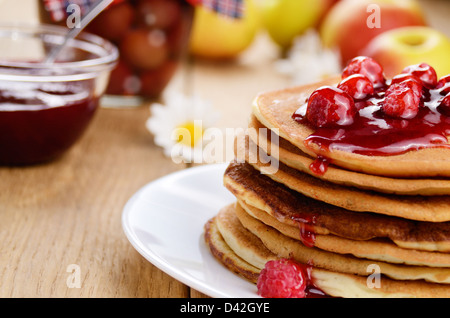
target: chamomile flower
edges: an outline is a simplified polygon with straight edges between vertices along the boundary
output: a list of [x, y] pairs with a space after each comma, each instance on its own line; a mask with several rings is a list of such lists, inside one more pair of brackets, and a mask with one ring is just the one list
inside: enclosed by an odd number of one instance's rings
[[324, 79], [329, 76], [340, 74], [342, 70], [340, 54], [336, 51], [323, 47], [320, 37], [317, 31], [313, 30], [309, 30], [301, 36], [297, 37], [294, 41], [293, 45], [289, 51], [287, 58], [276, 61], [275, 67], [279, 72], [290, 76], [294, 85], [299, 85], [317, 81]]
[[182, 162], [189, 163], [193, 162], [198, 163], [202, 162], [203, 139], [203, 135], [206, 129], [213, 126], [218, 117], [218, 113], [212, 109], [212, 104], [195, 96], [187, 96], [175, 91], [168, 91], [163, 98], [164, 103], [154, 103], [150, 105], [151, 116], [147, 119], [146, 124], [147, 129], [154, 135], [154, 140], [157, 145], [163, 148], [165, 155], [172, 158], [174, 162], [178, 163]]

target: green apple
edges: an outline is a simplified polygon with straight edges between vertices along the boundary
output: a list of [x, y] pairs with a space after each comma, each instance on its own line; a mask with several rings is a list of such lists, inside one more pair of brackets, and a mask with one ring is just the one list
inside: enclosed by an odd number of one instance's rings
[[424, 62], [434, 67], [439, 78], [450, 73], [450, 39], [444, 34], [437, 30], [430, 27], [404, 27], [385, 32], [375, 38], [363, 49], [362, 54], [373, 58], [379, 62], [383, 67], [387, 77], [392, 77], [398, 74], [407, 66]]
[[284, 49], [289, 48], [294, 38], [304, 32], [308, 29], [316, 26], [326, 11], [334, 1], [326, 0], [317, 0], [313, 1], [309, 0], [260, 0], [260, 7], [263, 26], [267, 31], [272, 40]]
[[193, 55], [206, 58], [217, 59], [227, 59], [235, 57], [249, 47], [252, 43], [257, 32], [260, 28], [260, 22], [259, 13], [253, 0], [244, 0], [245, 9], [244, 16], [239, 19], [234, 19], [207, 9], [201, 6], [196, 6], [190, 41], [190, 51]]
[[341, 55], [343, 65], [356, 56], [361, 55], [361, 51], [369, 42], [372, 39], [378, 35], [389, 30], [406, 26], [425, 26], [426, 22], [421, 8], [416, 0], [342, 0], [333, 6], [323, 21], [320, 28], [320, 32], [323, 43], [326, 47], [337, 48]]

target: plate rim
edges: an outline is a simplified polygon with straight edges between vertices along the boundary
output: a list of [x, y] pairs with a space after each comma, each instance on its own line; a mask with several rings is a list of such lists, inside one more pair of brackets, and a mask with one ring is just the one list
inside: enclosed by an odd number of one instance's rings
[[209, 170], [217, 170], [224, 171], [228, 165], [228, 163], [215, 163], [192, 167], [173, 172], [156, 179], [146, 184], [139, 189], [128, 199], [123, 208], [121, 218], [122, 228], [125, 235], [129, 242], [137, 251], [141, 255], [149, 262], [162, 271], [178, 281], [208, 296], [215, 298], [225, 298], [236, 297], [223, 292], [222, 292], [193, 276], [188, 276], [166, 261], [154, 251], [148, 248], [143, 247], [143, 242], [141, 242], [135, 234], [134, 231], [128, 221], [133, 206], [147, 189], [172, 178], [179, 177], [185, 177], [191, 174], [195, 174]]

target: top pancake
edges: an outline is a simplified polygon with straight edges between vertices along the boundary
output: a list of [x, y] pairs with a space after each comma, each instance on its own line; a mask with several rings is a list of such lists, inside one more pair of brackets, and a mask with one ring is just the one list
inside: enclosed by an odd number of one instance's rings
[[323, 175], [317, 175], [310, 169], [310, 165], [314, 162], [314, 159], [304, 153], [299, 149], [285, 139], [281, 138], [273, 143], [270, 134], [260, 134], [260, 129], [265, 127], [253, 116], [250, 117], [249, 128], [254, 129], [255, 132], [248, 135], [252, 142], [256, 144], [269, 155], [288, 166], [323, 180], [335, 183], [367, 190], [373, 190], [379, 192], [403, 195], [418, 195], [427, 196], [450, 195], [450, 179], [444, 178], [396, 178], [373, 175], [352, 171], [335, 166], [330, 164]]
[[333, 78], [318, 83], [259, 94], [254, 100], [252, 110], [254, 115], [262, 124], [293, 144], [305, 153], [313, 157], [324, 156], [330, 159], [333, 164], [347, 169], [374, 175], [409, 178], [428, 177], [450, 177], [450, 148], [427, 148], [408, 152], [399, 155], [383, 156], [371, 156], [352, 153], [339, 150], [324, 151], [319, 146], [312, 143], [307, 147], [303, 141], [315, 131], [310, 128], [292, 119], [292, 115], [306, 100], [316, 88], [326, 85], [335, 85], [340, 78]]

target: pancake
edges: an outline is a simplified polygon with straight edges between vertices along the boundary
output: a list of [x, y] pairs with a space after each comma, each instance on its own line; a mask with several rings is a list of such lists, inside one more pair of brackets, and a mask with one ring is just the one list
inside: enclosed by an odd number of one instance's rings
[[371, 156], [358, 154], [340, 150], [325, 151], [315, 144], [305, 145], [305, 139], [313, 133], [312, 129], [305, 125], [299, 123], [292, 119], [293, 114], [306, 100], [315, 89], [324, 85], [335, 85], [340, 78], [334, 78], [313, 84], [289, 88], [281, 90], [263, 93], [257, 96], [253, 103], [252, 112], [261, 124], [277, 133], [281, 137], [287, 140], [305, 153], [312, 157], [323, 156], [330, 159], [334, 165], [350, 170], [374, 175], [409, 178], [428, 177], [450, 177], [450, 149], [441, 147], [427, 148], [398, 155], [386, 156]]
[[[256, 283], [261, 269], [252, 265], [241, 258], [227, 245], [218, 229], [217, 225], [216, 218], [212, 218], [204, 225], [204, 239], [214, 257], [218, 260], [229, 270], [239, 275], [249, 281]], [[263, 251], [270, 253], [264, 246], [258, 247]], [[236, 226], [235, 230], [240, 230]]]
[[[396, 280], [424, 280], [430, 282], [442, 284], [448, 284], [448, 291], [450, 294], [450, 268], [445, 268], [405, 265], [389, 263], [359, 258], [349, 255], [339, 254], [322, 250], [314, 247], [307, 247], [298, 240], [287, 237], [273, 228], [268, 226], [244, 212], [240, 206], [236, 204], [236, 212], [242, 225], [261, 240], [267, 249], [279, 257], [286, 258], [292, 258], [303, 264], [310, 262], [316, 267], [338, 272], [363, 276], [367, 276], [369, 268], [374, 264], [378, 266], [381, 274]], [[237, 213], [238, 209], [241, 212]]]
[[420, 222], [381, 214], [353, 212], [336, 206], [330, 205], [303, 195], [282, 184], [278, 183], [268, 176], [260, 173], [249, 164], [232, 162], [225, 171], [224, 178], [224, 185], [238, 199], [271, 215], [281, 222], [293, 226], [298, 226], [299, 222], [306, 220], [311, 220], [309, 226], [317, 234], [330, 234], [354, 240], [368, 240], [378, 238], [388, 238], [401, 247], [407, 248], [411, 247], [422, 250], [448, 252], [450, 251], [450, 223]]
[[[266, 249], [263, 249], [258, 246], [262, 242], [248, 231], [240, 229], [235, 226], [238, 221], [236, 214], [234, 212], [234, 205], [230, 205], [225, 207], [218, 213], [216, 222], [218, 229], [227, 245], [232, 249], [236, 251], [242, 250], [246, 253], [237, 253], [241, 258], [258, 268], [263, 268], [268, 259], [276, 259], [275, 255]], [[238, 248], [240, 244], [242, 247]]]
[[[341, 207], [348, 210], [360, 212], [371, 212], [414, 220], [432, 222], [443, 222], [450, 221], [450, 196], [407, 196], [388, 194], [348, 187], [333, 183], [327, 182], [295, 169], [291, 168], [280, 162], [276, 164], [272, 163], [277, 159], [272, 158], [270, 173], [265, 173], [270, 177], [277, 182], [283, 184], [292, 189], [304, 195], [329, 204]], [[249, 152], [256, 151], [253, 147], [248, 147], [246, 152], [251, 159], [247, 161], [255, 168], [263, 172], [267, 165], [259, 161], [257, 153], [253, 154]], [[272, 168], [277, 165], [277, 169]]]
[[[396, 281], [382, 276], [379, 288], [371, 288], [367, 285], [368, 280], [367, 276], [360, 276], [335, 272], [314, 267], [311, 270], [312, 279], [315, 285], [330, 296], [350, 298], [363, 297], [369, 298], [382, 297], [421, 297], [425, 298], [436, 297], [450, 297], [450, 292], [447, 286], [421, 281]], [[233, 264], [232, 267], [234, 272], [238, 273], [243, 277], [254, 283], [257, 281], [257, 276], [261, 269], [245, 261], [236, 254], [236, 250], [231, 249], [224, 240], [216, 225], [217, 216], [205, 223], [205, 241], [219, 262], [228, 267], [231, 259]], [[231, 222], [227, 222], [228, 226], [222, 228], [222, 231], [229, 231], [238, 237], [240, 232], [247, 232], [238, 219], [233, 216], [234, 204], [224, 208], [220, 213], [224, 214], [223, 219], [230, 218]], [[258, 244], [251, 246], [244, 244], [235, 246], [239, 254], [246, 254], [254, 252], [254, 247], [266, 251], [267, 249], [260, 240]], [[247, 277], [241, 273], [253, 273]], [[250, 252], [244, 250], [250, 247]], [[240, 241], [237, 237], [235, 241]], [[272, 257], [267, 259], [268, 262]]]
[[[270, 140], [270, 134], [259, 134], [260, 129], [266, 128], [257, 120], [255, 116], [251, 116], [249, 124], [250, 131], [255, 132], [247, 134], [250, 140], [261, 148], [267, 153], [284, 164], [292, 168], [329, 182], [358, 188], [366, 190], [371, 190], [386, 193], [405, 195], [421, 195], [425, 196], [446, 195], [450, 195], [450, 179], [427, 178], [419, 179], [409, 179], [395, 178], [373, 175], [347, 170], [334, 165], [329, 165], [324, 174], [316, 174], [309, 168], [315, 159], [311, 157], [289, 142], [281, 137], [274, 143]], [[272, 152], [271, 149], [277, 149]]]
[[351, 254], [359, 258], [363, 258], [392, 263], [423, 266], [438, 267], [450, 267], [450, 254], [415, 250], [401, 248], [387, 240], [351, 240], [333, 235], [326, 235], [316, 234], [300, 226], [293, 226], [282, 223], [267, 213], [249, 205], [244, 202], [238, 201], [240, 208], [236, 209], [237, 216], [244, 211], [254, 218], [275, 229], [284, 235], [291, 238], [304, 242], [303, 236], [313, 237], [307, 241], [305, 245], [311, 245], [319, 249], [340, 254]]

